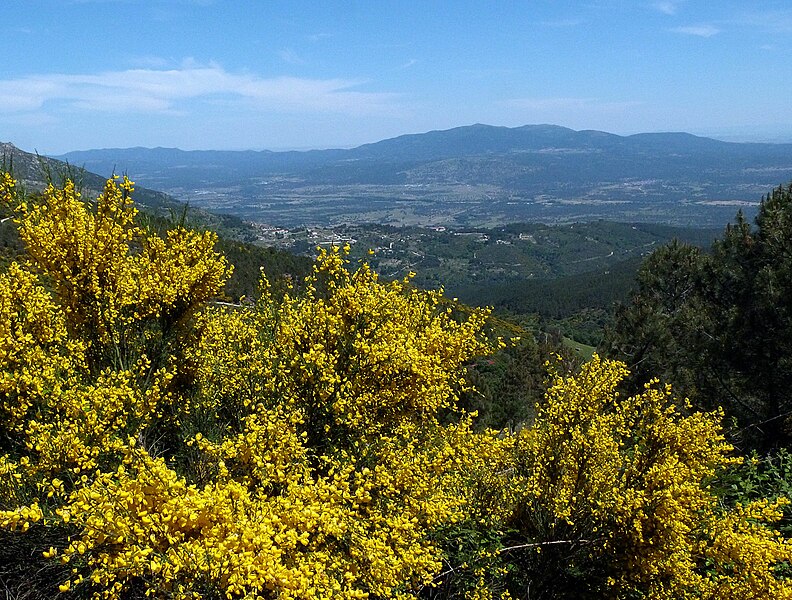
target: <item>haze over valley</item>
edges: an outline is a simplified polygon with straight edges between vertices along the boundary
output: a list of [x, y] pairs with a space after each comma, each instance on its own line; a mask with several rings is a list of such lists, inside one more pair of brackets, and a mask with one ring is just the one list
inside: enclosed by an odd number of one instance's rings
[[626, 222], [648, 222], [701, 227], [721, 227], [740, 210], [752, 216], [762, 195], [781, 182], [792, 179], [792, 144], [729, 143], [678, 132], [622, 136], [596, 131], [577, 131], [553, 125], [530, 125], [514, 128], [477, 125], [403, 136], [349, 149], [296, 152], [184, 151], [166, 148], [107, 149], [71, 152], [57, 158], [102, 175], [124, 172], [146, 187], [161, 190], [193, 206], [283, 227], [353, 223], [463, 227], [489, 227], [524, 221], [558, 223], [604, 219]]
[[[334, 195], [325, 208], [310, 196], [284, 203], [270, 214], [291, 226], [264, 224], [253, 206], [246, 220], [238, 218], [244, 203], [226, 207], [228, 214], [215, 214], [193, 204], [191, 208], [166, 193], [151, 190], [142, 183], [162, 186], [168, 176], [183, 182], [204, 172], [217, 175], [216, 185], [208, 176], [192, 182], [205, 188], [204, 199], [220, 188], [238, 202], [241, 198], [233, 179], [263, 169], [292, 169], [292, 179], [316, 177], [333, 170], [325, 166], [356, 162], [345, 158], [349, 153], [364, 152], [376, 158], [362, 159], [360, 173], [371, 175], [380, 164], [398, 178], [399, 165], [420, 165], [421, 161], [391, 158], [397, 153], [364, 149], [282, 154], [272, 153], [190, 152], [160, 149], [136, 149], [90, 153], [97, 155], [143, 157], [140, 166], [126, 170], [136, 181], [135, 200], [145, 215], [155, 223], [182, 222], [199, 229], [210, 228], [224, 236], [223, 251], [229, 254], [237, 267], [229, 292], [232, 298], [257, 293], [256, 281], [261, 259], [269, 270], [278, 255], [251, 251], [249, 243], [299, 257], [314, 257], [318, 247], [350, 245], [351, 259], [368, 261], [385, 279], [400, 279], [414, 272], [416, 285], [426, 288], [443, 288], [466, 303], [484, 305], [524, 315], [537, 313], [544, 318], [563, 319], [582, 310], [589, 311], [585, 320], [598, 323], [613, 302], [626, 299], [640, 261], [651, 252], [674, 239], [706, 247], [717, 235], [721, 228], [676, 227], [665, 224], [596, 220], [562, 224], [563, 216], [514, 222], [519, 206], [508, 201], [502, 204], [513, 209], [507, 216], [492, 212], [498, 201], [474, 198], [481, 185], [454, 184], [458, 192], [437, 199], [407, 200], [401, 195], [406, 184], [323, 184]], [[53, 158], [41, 158], [4, 143], [1, 150], [23, 185], [31, 191], [44, 189], [48, 180], [71, 174], [76, 177], [86, 198], [97, 197], [105, 177]], [[415, 155], [423, 156], [429, 171], [437, 154], [448, 156], [447, 138], [470, 132], [497, 134], [507, 140], [489, 140], [488, 155], [477, 146], [457, 144], [457, 152], [471, 162], [481, 159], [508, 161], [523, 153], [502, 151], [518, 131], [478, 126], [385, 142], [381, 145], [403, 148], [405, 140], [420, 148]], [[363, 194], [370, 186], [393, 191], [373, 201], [363, 196], [354, 204], [338, 194], [346, 187]], [[575, 132], [554, 127], [524, 128], [537, 145], [536, 130], [578, 136]], [[596, 343], [599, 324], [588, 333], [575, 324], [576, 337]], [[0, 224], [0, 234], [13, 249], [13, 223]], [[647, 215], [662, 219], [652, 200], [642, 200]], [[392, 215], [393, 224], [379, 222], [372, 205]], [[705, 218], [713, 218], [712, 206], [691, 203]], [[557, 203], [560, 208], [597, 208], [583, 202]], [[407, 219], [404, 205], [425, 210]], [[673, 200], [653, 200], [660, 206], [673, 207]], [[434, 149], [426, 148], [433, 137], [443, 143]], [[721, 207], [733, 218], [734, 202]], [[140, 177], [149, 169], [163, 179]], [[433, 217], [448, 225], [427, 225]], [[305, 267], [298, 262], [289, 269], [300, 271]], [[735, 201], [750, 210], [754, 203]], [[217, 211], [218, 206], [206, 201], [205, 207]], [[609, 136], [614, 143], [623, 143], [618, 136]], [[720, 147], [719, 143], [703, 140], [699, 142]], [[91, 167], [103, 171], [99, 160]], [[426, 221], [411, 225], [410, 218]], [[599, 152], [592, 148], [579, 153]]]

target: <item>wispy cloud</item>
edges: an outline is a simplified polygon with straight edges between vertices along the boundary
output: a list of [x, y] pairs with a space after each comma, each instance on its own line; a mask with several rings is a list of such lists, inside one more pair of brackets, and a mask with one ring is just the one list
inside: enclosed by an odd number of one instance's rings
[[313, 79], [289, 77], [266, 78], [250, 73], [231, 73], [217, 65], [204, 66], [188, 64], [180, 68], [167, 70], [137, 69], [89, 74], [47, 74], [0, 80], [0, 103], [6, 112], [58, 111], [69, 110], [114, 113], [179, 113], [187, 108], [188, 101], [223, 101], [261, 110], [296, 112], [319, 112], [392, 115], [400, 111], [399, 96], [387, 93], [363, 92], [356, 89], [365, 82], [361, 80], [339, 78], [327, 79]]
[[279, 51], [278, 55], [282, 60], [288, 64], [298, 66], [306, 65], [306, 61], [295, 52], [288, 48]]
[[312, 42], [318, 42], [325, 39], [332, 38], [334, 34], [327, 32], [321, 32], [315, 34], [309, 35], [307, 39]]
[[719, 28], [709, 24], [700, 24], [702, 25], [683, 26], [677, 27], [670, 30], [674, 33], [696, 36], [705, 38], [709, 38], [721, 32]]
[[403, 70], [408, 69], [414, 66], [420, 62], [416, 59], [411, 59], [399, 66], [397, 70]]
[[675, 15], [678, 11], [680, 0], [665, 0], [663, 1], [658, 1], [653, 3], [652, 6], [655, 10], [667, 15]]

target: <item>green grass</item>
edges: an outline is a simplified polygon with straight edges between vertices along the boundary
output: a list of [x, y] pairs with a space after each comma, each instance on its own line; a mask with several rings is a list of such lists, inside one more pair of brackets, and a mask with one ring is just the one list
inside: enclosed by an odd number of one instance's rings
[[596, 350], [595, 347], [578, 342], [568, 337], [564, 337], [563, 340], [564, 345], [571, 349], [581, 358], [586, 361], [590, 360]]

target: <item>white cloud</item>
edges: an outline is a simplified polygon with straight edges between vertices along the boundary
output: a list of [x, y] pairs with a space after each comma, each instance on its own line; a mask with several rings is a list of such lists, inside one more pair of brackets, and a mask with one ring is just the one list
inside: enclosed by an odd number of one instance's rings
[[292, 112], [300, 111], [392, 115], [400, 112], [399, 97], [394, 94], [358, 91], [354, 89], [365, 82], [359, 80], [338, 78], [330, 79], [310, 79], [289, 77], [265, 78], [249, 73], [231, 73], [216, 65], [201, 66], [188, 61], [181, 68], [168, 70], [134, 69], [93, 74], [56, 74], [34, 75], [13, 79], [0, 80], [0, 104], [6, 112], [22, 112], [46, 109], [108, 112], [177, 113], [183, 110], [188, 101], [207, 101], [219, 98], [251, 109]]
[[678, 5], [681, 3], [677, 0], [666, 0], [652, 3], [653, 8], [664, 14], [669, 15], [675, 15], [678, 10]]
[[292, 65], [301, 66], [306, 64], [306, 61], [297, 54], [292, 50], [287, 48], [279, 51], [278, 56], [286, 63]]
[[705, 24], [700, 25], [678, 27], [671, 29], [672, 32], [686, 35], [690, 35], [707, 38], [711, 37], [719, 33], [722, 31], [713, 25]]

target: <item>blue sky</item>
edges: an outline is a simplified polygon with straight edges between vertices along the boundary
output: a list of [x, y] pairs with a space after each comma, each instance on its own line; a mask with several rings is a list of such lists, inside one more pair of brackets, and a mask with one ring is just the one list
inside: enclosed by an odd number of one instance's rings
[[792, 4], [787, 1], [696, 0], [482, 1], [409, 1], [326, 2], [227, 0], [1, 0], [0, 141], [9, 141], [26, 150], [54, 154], [71, 150], [106, 147], [165, 146], [187, 149], [264, 149], [346, 147], [404, 134], [478, 123], [509, 126], [546, 123], [625, 134], [647, 131], [685, 131], [731, 139], [792, 141]]

